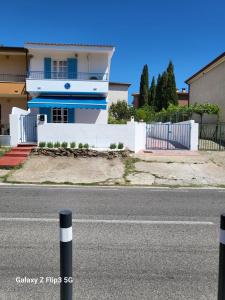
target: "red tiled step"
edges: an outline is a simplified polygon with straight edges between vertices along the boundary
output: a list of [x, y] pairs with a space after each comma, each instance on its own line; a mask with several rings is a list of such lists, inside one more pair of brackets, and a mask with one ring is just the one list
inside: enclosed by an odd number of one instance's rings
[[31, 144], [28, 143], [26, 144], [19, 144], [16, 146], [22, 148], [26, 147], [24, 148], [29, 147], [31, 147], [32, 148], [37, 146], [37, 144], [35, 144], [29, 143]]
[[26, 159], [25, 157], [10, 157], [4, 156], [0, 158], [0, 167], [14, 167], [19, 165], [23, 163]]
[[27, 157], [30, 153], [30, 151], [11, 151], [6, 153], [3, 155], [6, 157]]
[[13, 151], [25, 152], [29, 151], [29, 152], [35, 147], [14, 147], [10, 150]]

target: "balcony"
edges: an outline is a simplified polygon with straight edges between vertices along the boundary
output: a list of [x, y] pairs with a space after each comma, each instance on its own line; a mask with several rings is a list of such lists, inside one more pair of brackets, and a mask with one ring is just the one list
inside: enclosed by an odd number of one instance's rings
[[34, 71], [30, 71], [28, 74], [28, 79], [42, 80], [45, 79], [54, 79], [69, 80], [67, 79], [74, 80], [97, 80], [108, 81], [108, 73], [100, 73], [80, 72], [77, 73], [73, 72], [54, 72]]
[[106, 95], [108, 92], [108, 73], [93, 73], [77, 72], [79, 73], [65, 71], [61, 72], [54, 72], [34, 71], [30, 71], [26, 80], [26, 87], [28, 92], [33, 93], [53, 93], [76, 94], [99, 94]]
[[26, 76], [25, 74], [0, 74], [0, 82], [25, 82]]

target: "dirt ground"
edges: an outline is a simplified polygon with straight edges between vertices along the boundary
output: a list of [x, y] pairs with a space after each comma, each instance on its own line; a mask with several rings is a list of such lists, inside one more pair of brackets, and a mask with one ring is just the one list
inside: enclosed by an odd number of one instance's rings
[[0, 173], [5, 182], [32, 183], [66, 183], [77, 184], [124, 185], [169, 186], [200, 186], [225, 187], [225, 152], [205, 152], [173, 151], [167, 152], [162, 152], [144, 153], [132, 154], [129, 158], [123, 159], [116, 158], [111, 160], [104, 158], [82, 158], [60, 157], [55, 158], [43, 156], [31, 156], [20, 169], [9, 171], [2, 170]]

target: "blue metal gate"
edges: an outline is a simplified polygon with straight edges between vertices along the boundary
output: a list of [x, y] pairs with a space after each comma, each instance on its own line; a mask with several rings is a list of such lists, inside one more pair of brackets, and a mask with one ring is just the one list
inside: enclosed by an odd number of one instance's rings
[[151, 124], [147, 124], [146, 133], [146, 149], [148, 150], [152, 149], [159, 150], [167, 150], [186, 149], [190, 149], [190, 134], [191, 128], [190, 124], [185, 124], [157, 123], [153, 123]]
[[20, 143], [36, 143], [37, 141], [37, 116], [32, 114], [27, 114], [29, 115], [21, 115], [20, 118]]

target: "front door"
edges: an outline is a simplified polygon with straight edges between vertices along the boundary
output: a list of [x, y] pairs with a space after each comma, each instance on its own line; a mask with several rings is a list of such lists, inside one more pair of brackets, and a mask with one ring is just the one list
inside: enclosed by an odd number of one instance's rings
[[37, 141], [37, 116], [32, 114], [27, 114], [29, 115], [21, 115], [20, 118], [20, 143], [36, 143]]

